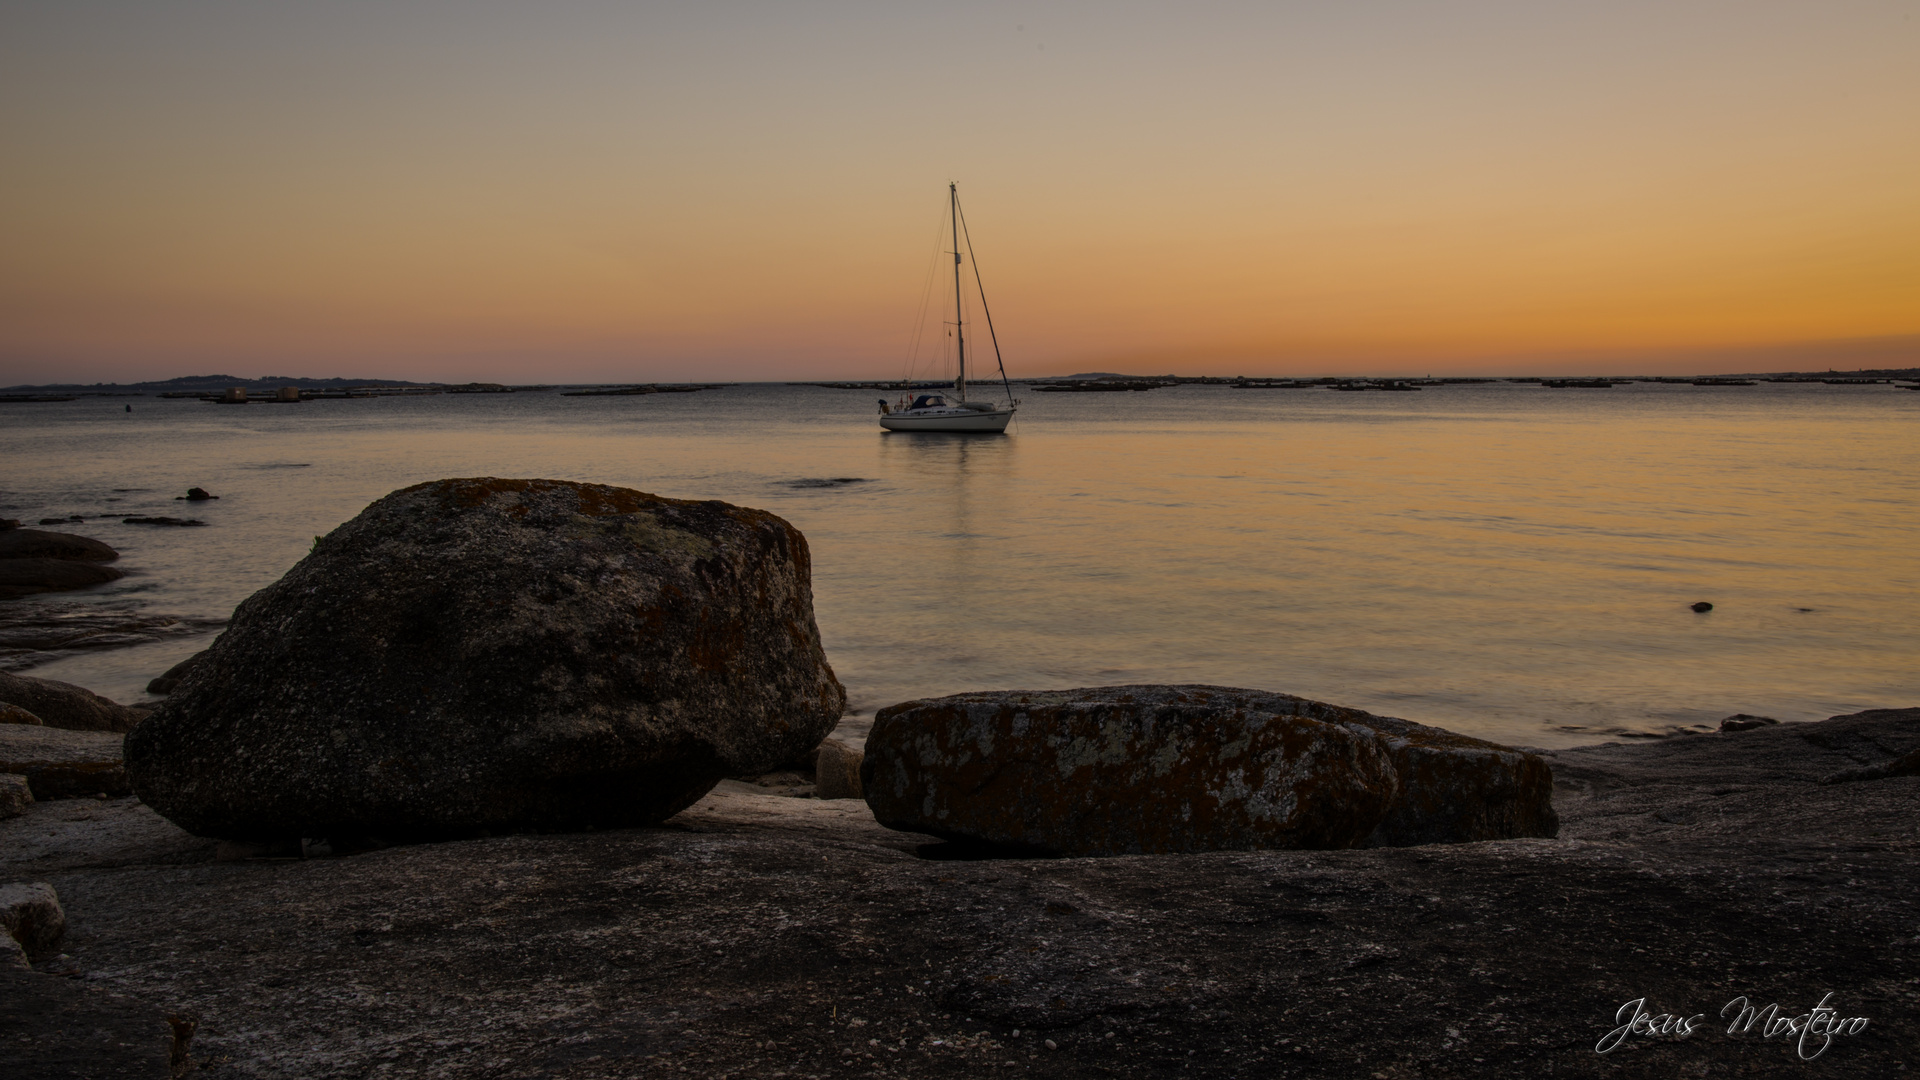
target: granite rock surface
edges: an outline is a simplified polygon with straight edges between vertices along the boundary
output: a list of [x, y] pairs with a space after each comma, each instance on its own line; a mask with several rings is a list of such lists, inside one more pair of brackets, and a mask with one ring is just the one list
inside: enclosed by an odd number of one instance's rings
[[1270, 692], [1219, 687], [1145, 685], [1034, 692], [980, 692], [902, 703], [877, 712], [862, 765], [863, 791], [878, 820], [893, 827], [961, 840], [1052, 853], [1103, 855], [1270, 848], [1335, 848], [1553, 836], [1550, 771], [1536, 756], [1422, 725]]
[[312, 553], [277, 582], [240, 604], [228, 628], [128, 742], [128, 770], [142, 800], [193, 833], [236, 840], [470, 835], [477, 831], [631, 826], [661, 820], [697, 800], [725, 775], [763, 771], [816, 746], [844, 710], [844, 692], [826, 662], [813, 616], [808, 548], [800, 532], [773, 514], [723, 503], [667, 499], [623, 488], [558, 481], [483, 479], [442, 480], [395, 491], [317, 542]]
[[[980, 1076], [1482, 1080], [1905, 1076], [1920, 1035], [1920, 947], [1911, 884], [1920, 873], [1920, 777], [1820, 785], [1821, 776], [1896, 758], [1920, 746], [1920, 708], [1541, 754], [1555, 772], [1560, 837], [1396, 848], [1247, 851], [1095, 858], [971, 859], [953, 845], [881, 827], [861, 804], [717, 791], [661, 826], [389, 847], [344, 857], [216, 862], [211, 848], [130, 799], [55, 801], [0, 825], [0, 878], [52, 882], [67, 912], [70, 980], [33, 975], [43, 993], [92, 987], [163, 1015], [197, 1017], [193, 1057], [214, 1076], [325, 1080], [411, 1074], [458, 1080], [520, 1076], [615, 1080], [644, 1076], [976, 1078]], [[1807, 1063], [1789, 1039], [1729, 1033], [1718, 1011], [1738, 995], [1800, 1016], [1832, 990], [1831, 1006], [1870, 1023]], [[1595, 1047], [1635, 1000], [1652, 1012], [1706, 1016], [1688, 1038], [1635, 1035], [1604, 1056]], [[45, 1012], [44, 1031], [93, 1031]]]

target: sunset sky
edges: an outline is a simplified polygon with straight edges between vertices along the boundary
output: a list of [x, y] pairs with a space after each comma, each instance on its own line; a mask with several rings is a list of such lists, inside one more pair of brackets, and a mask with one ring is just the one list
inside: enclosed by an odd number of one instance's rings
[[11, 0], [0, 12], [0, 384], [161, 378], [202, 373], [565, 381], [899, 377], [950, 180], [959, 181], [1010, 370], [1016, 377], [1093, 370], [1234, 374], [1651, 372], [1920, 365], [1920, 4], [1912, 0], [1687, 2], [1683, 0], [1146, 4], [97, 2]]

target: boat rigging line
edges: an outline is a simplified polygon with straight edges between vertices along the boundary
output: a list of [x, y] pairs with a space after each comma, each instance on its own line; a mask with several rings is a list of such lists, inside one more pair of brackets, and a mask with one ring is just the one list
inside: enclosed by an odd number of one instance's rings
[[[990, 339], [995, 349], [996, 359], [1003, 382], [1003, 386], [1010, 402], [1013, 400], [1009, 381], [1005, 371], [992, 321], [979, 270], [977, 258], [971, 246], [970, 234], [967, 230], [963, 210], [957, 200], [957, 186], [950, 186], [953, 199], [953, 208], [961, 235], [966, 237], [967, 256], [972, 262], [976, 278], [976, 284], [982, 304], [982, 309], [989, 328]], [[960, 256], [956, 250], [955, 257], [957, 262]]]

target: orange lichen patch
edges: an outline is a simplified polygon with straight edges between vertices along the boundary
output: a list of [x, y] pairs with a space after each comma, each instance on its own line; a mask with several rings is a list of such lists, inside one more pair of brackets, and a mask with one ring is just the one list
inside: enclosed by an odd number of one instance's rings
[[438, 491], [448, 506], [463, 509], [477, 508], [498, 494], [521, 494], [538, 484], [550, 482], [490, 478], [450, 479], [424, 483], [404, 490], [434, 489]]
[[704, 625], [696, 631], [688, 646], [688, 656], [697, 669], [709, 672], [724, 672], [732, 665], [747, 640], [747, 629], [740, 619], [731, 619], [716, 625]]

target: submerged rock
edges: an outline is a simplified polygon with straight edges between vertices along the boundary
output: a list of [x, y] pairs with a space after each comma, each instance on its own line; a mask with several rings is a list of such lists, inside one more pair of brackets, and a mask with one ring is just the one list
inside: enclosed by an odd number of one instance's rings
[[460, 835], [482, 830], [628, 826], [659, 821], [699, 799], [725, 775], [766, 771], [816, 745], [842, 714], [845, 695], [824, 657], [812, 611], [809, 550], [799, 531], [772, 514], [722, 503], [667, 499], [623, 488], [545, 480], [461, 479], [421, 484], [386, 496], [325, 538], [281, 580], [240, 604], [228, 629], [127, 743], [129, 770], [142, 800], [192, 833], [236, 840]]
[[72, 534], [25, 528], [0, 530], [0, 560], [31, 559], [47, 559], [84, 562], [108, 562], [118, 559], [119, 553], [104, 542]]
[[1550, 805], [1552, 774], [1536, 756], [1437, 729], [1280, 694], [1209, 686], [1123, 686], [1063, 691], [974, 693], [905, 703], [880, 710], [868, 738], [862, 776], [866, 800], [882, 825], [961, 841], [1087, 855], [1271, 848], [1347, 848], [1555, 835], [1557, 824]]
[[10, 599], [39, 593], [77, 590], [112, 581], [125, 576], [121, 570], [98, 563], [36, 558], [0, 559], [0, 599]]
[[101, 564], [118, 559], [118, 551], [99, 541], [71, 534], [23, 528], [0, 529], [0, 599], [11, 599], [38, 593], [74, 590], [104, 583], [125, 576], [118, 570]]
[[59, 681], [0, 672], [0, 701], [26, 709], [48, 727], [79, 731], [94, 731], [123, 733], [131, 730], [148, 714], [145, 710], [124, 706], [76, 685]]
[[0, 670], [22, 670], [78, 653], [126, 647], [185, 636], [203, 634], [223, 626], [226, 620], [152, 613], [129, 605], [82, 601], [40, 600], [30, 604], [0, 604]]
[[1779, 720], [1769, 717], [1746, 714], [1736, 714], [1720, 720], [1717, 731], [1724, 733], [1750, 730], [1778, 724]]

